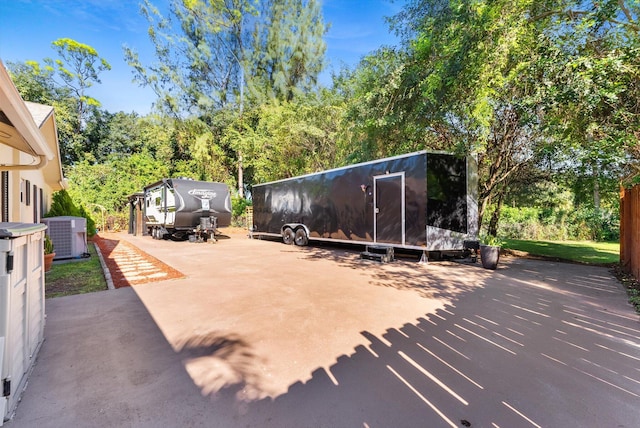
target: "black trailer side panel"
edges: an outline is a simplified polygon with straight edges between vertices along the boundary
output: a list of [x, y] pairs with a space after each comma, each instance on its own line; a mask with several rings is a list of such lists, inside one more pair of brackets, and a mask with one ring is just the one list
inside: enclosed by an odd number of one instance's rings
[[414, 155], [371, 162], [266, 184], [253, 186], [253, 201], [254, 233], [280, 234], [283, 225], [291, 223], [304, 224], [309, 230], [309, 237], [364, 242], [385, 242], [401, 245], [421, 246], [425, 243], [427, 195], [427, 153], [419, 153]]
[[226, 227], [230, 225], [231, 219], [231, 212], [230, 193], [227, 185], [222, 183], [197, 181], [178, 179], [172, 179], [171, 184], [174, 190], [176, 209], [174, 228], [178, 230], [192, 228], [196, 225], [200, 224], [200, 217], [216, 216], [218, 220], [217, 227]]

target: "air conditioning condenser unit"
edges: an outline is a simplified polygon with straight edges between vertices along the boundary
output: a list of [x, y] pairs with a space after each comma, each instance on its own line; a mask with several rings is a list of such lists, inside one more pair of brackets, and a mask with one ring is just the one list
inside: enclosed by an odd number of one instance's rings
[[66, 216], [42, 218], [42, 222], [48, 226], [46, 233], [50, 238], [53, 244], [55, 255], [54, 260], [74, 258], [81, 258], [87, 251], [86, 219], [84, 217]]

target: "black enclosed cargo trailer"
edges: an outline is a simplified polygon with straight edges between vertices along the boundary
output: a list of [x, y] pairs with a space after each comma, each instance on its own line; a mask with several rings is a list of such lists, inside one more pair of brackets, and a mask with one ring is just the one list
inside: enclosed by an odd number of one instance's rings
[[253, 226], [250, 233], [255, 236], [282, 236], [284, 242], [305, 245], [311, 240], [318, 240], [370, 244], [435, 252], [462, 251], [475, 245], [478, 233], [477, 182], [477, 165], [472, 157], [461, 158], [447, 153], [422, 151], [414, 153], [358, 164], [254, 186], [252, 191], [253, 205]]
[[196, 235], [204, 240], [213, 239], [218, 232], [217, 228], [229, 226], [231, 221], [231, 201], [229, 187], [223, 183], [198, 181], [188, 179], [166, 178], [144, 188], [144, 217], [148, 233], [158, 239], [186, 240], [190, 235]]

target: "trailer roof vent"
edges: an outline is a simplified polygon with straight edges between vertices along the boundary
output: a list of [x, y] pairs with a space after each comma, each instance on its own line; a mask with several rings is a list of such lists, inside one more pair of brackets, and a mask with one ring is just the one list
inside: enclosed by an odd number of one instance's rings
[[48, 226], [46, 233], [51, 239], [54, 246], [55, 254], [55, 260], [61, 259], [78, 258], [82, 257], [87, 251], [86, 234], [86, 219], [82, 217], [66, 216], [43, 218], [42, 222]]

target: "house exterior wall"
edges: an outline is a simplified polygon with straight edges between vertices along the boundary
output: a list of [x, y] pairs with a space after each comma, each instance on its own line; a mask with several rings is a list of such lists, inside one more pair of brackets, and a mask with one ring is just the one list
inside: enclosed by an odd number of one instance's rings
[[[38, 223], [44, 214], [49, 210], [54, 190], [46, 181], [42, 170], [4, 170], [0, 167], [3, 184], [0, 188], [2, 209], [0, 211], [0, 221], [7, 222]], [[24, 155], [6, 146], [0, 146], [0, 158], [5, 159], [17, 159]]]
[[50, 207], [53, 192], [62, 189], [66, 186], [62, 171], [54, 109], [50, 106], [23, 101], [1, 61], [0, 64], [0, 222], [38, 223], [44, 214]]

